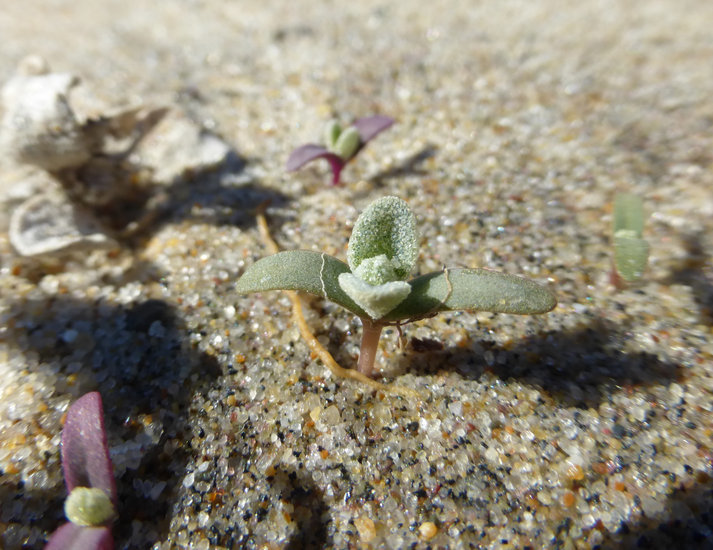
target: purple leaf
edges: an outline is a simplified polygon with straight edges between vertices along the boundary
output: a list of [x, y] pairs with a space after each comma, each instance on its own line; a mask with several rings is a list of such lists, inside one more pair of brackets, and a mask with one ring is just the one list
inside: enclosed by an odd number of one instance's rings
[[390, 127], [394, 123], [394, 119], [381, 115], [372, 116], [361, 118], [355, 121], [352, 126], [356, 128], [359, 133], [361, 139], [362, 145], [366, 144], [377, 135]]
[[297, 148], [290, 155], [287, 161], [286, 168], [289, 171], [295, 171], [311, 161], [323, 158], [329, 162], [333, 175], [333, 185], [339, 184], [340, 174], [345, 164], [344, 160], [337, 155], [328, 151], [325, 147], [314, 144], [308, 144]]
[[61, 526], [55, 531], [52, 534], [44, 549], [45, 550], [113, 550], [114, 546], [113, 539], [109, 527], [93, 527], [79, 526], [69, 522]]
[[296, 171], [304, 165], [325, 155], [332, 154], [325, 147], [314, 144], [306, 144], [295, 149], [290, 155], [286, 164], [286, 169], [289, 171]]
[[81, 397], [70, 406], [62, 433], [62, 448], [61, 453], [65, 482], [70, 493], [76, 486], [98, 488], [106, 492], [116, 508], [117, 502], [117, 494], [112, 465], [108, 449], [103, 415], [101, 395], [97, 392], [91, 392]]

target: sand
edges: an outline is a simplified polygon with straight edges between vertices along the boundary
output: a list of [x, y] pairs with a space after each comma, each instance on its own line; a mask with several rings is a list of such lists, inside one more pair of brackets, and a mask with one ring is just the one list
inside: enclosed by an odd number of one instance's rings
[[[231, 159], [214, 169], [190, 171], [149, 190], [168, 198], [158, 216], [116, 248], [47, 259], [22, 258], [11, 248], [6, 230], [18, 171], [2, 159], [3, 198], [0, 233], [0, 547], [37, 549], [63, 521], [64, 490], [59, 451], [62, 417], [71, 401], [91, 390], [101, 391], [120, 499], [119, 518], [113, 527], [117, 548], [713, 548], [713, 197], [713, 34], [713, 4], [693, 1], [604, 2], [291, 2], [7, 0], [0, 11], [0, 81], [6, 82], [26, 54], [42, 55], [56, 71], [74, 73], [104, 105], [170, 105], [231, 145]], [[255, 209], [268, 198], [267, 220], [280, 248], [320, 250], [344, 259], [351, 227], [364, 206], [386, 194], [406, 199], [417, 217], [421, 239], [418, 273], [459, 266], [485, 267], [524, 275], [552, 289], [560, 303], [550, 314], [521, 317], [469, 311], [444, 314], [403, 327], [407, 346], [400, 350], [394, 329], [383, 335], [379, 360], [385, 381], [416, 390], [422, 397], [410, 399], [334, 377], [311, 355], [290, 317], [289, 300], [279, 292], [239, 296], [231, 288], [246, 267], [267, 253], [255, 223]], [[343, 172], [343, 186], [331, 187], [327, 165], [316, 163], [291, 175], [283, 167], [293, 147], [321, 139], [323, 125], [333, 116], [347, 122], [375, 113], [393, 116], [397, 123], [368, 146]], [[648, 217], [644, 234], [651, 247], [648, 269], [639, 283], [619, 291], [610, 284], [613, 198], [617, 191], [641, 195]], [[344, 367], [356, 364], [361, 323], [347, 312], [318, 298], [305, 298], [307, 320], [318, 337]]]

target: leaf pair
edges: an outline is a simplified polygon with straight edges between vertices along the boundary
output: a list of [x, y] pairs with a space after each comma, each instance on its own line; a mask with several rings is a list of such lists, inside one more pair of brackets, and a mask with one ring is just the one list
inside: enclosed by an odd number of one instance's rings
[[282, 289], [303, 291], [329, 299], [363, 319], [382, 324], [394, 324], [425, 317], [441, 311], [472, 310], [522, 314], [544, 313], [556, 307], [556, 299], [547, 289], [525, 278], [484, 269], [447, 269], [406, 280], [415, 266], [418, 253], [418, 239], [413, 215], [404, 201], [395, 197], [386, 197], [373, 202], [357, 220], [349, 242], [347, 254], [348, 264], [324, 253], [300, 250], [283, 252], [261, 259], [247, 269], [235, 285], [238, 294]]
[[[529, 314], [545, 313], [556, 307], [556, 300], [550, 291], [541, 285], [522, 277], [486, 269], [455, 268], [423, 275], [407, 281], [410, 291], [404, 300], [378, 320], [386, 324], [393, 324], [426, 317], [434, 313], [459, 310], [486, 311], [498, 313]], [[282, 252], [261, 259], [247, 269], [236, 284], [235, 290], [241, 294], [274, 290], [297, 290], [326, 298], [362, 318], [371, 318], [369, 314], [350, 297], [339, 284], [339, 275], [351, 272], [347, 264], [327, 254], [313, 251], [295, 250]]]
[[316, 144], [307, 144], [299, 147], [291, 153], [287, 161], [286, 167], [287, 171], [295, 171], [310, 162], [322, 158], [329, 162], [333, 176], [333, 185], [339, 185], [341, 172], [346, 164], [357, 155], [360, 150], [374, 137], [391, 126], [395, 122], [392, 118], [378, 115], [358, 119], [349, 127], [342, 129], [337, 121], [331, 121], [325, 129], [325, 146]]

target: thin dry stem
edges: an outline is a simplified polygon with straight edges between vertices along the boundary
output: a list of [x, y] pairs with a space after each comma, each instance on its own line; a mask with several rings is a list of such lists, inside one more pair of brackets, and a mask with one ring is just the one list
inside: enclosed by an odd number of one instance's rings
[[[328, 351], [319, 342], [309, 328], [303, 314], [301, 302], [297, 292], [287, 290], [286, 292], [292, 304], [293, 317], [303, 337], [314, 354], [318, 356], [325, 365], [335, 376], [355, 380], [368, 385], [374, 389], [407, 397], [420, 399], [419, 393], [413, 389], [380, 383], [358, 371], [353, 369], [346, 369], [340, 366]], [[279, 252], [279, 247], [271, 236], [263, 212], [258, 212], [256, 216], [259, 232], [268, 250], [273, 254]]]

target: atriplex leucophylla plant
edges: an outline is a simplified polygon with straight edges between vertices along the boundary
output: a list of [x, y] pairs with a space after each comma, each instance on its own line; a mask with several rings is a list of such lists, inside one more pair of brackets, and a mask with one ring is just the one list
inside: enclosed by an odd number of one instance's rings
[[391, 126], [395, 122], [392, 118], [379, 115], [375, 115], [358, 119], [350, 126], [343, 129], [339, 123], [335, 120], [330, 121], [325, 128], [325, 146], [314, 144], [307, 144], [299, 147], [292, 152], [287, 160], [286, 169], [290, 171], [295, 171], [311, 161], [323, 158], [329, 162], [333, 176], [332, 185], [339, 185], [341, 171], [350, 160], [354, 158], [367, 143], [377, 135]]
[[414, 268], [418, 253], [418, 237], [415, 217], [405, 202], [397, 197], [384, 197], [374, 202], [358, 217], [348, 244], [346, 263], [324, 253], [303, 250], [285, 251], [261, 259], [247, 269], [236, 284], [236, 292], [244, 293], [278, 290], [299, 290], [327, 298], [357, 315], [362, 320], [363, 330], [358, 370], [368, 376], [375, 376], [374, 364], [381, 332], [384, 326], [402, 324], [429, 317], [443, 311], [462, 310], [476, 310], [505, 313], [526, 314], [544, 313], [553, 309], [558, 302], [549, 290], [525, 278], [486, 269], [448, 268], [407, 280]]

